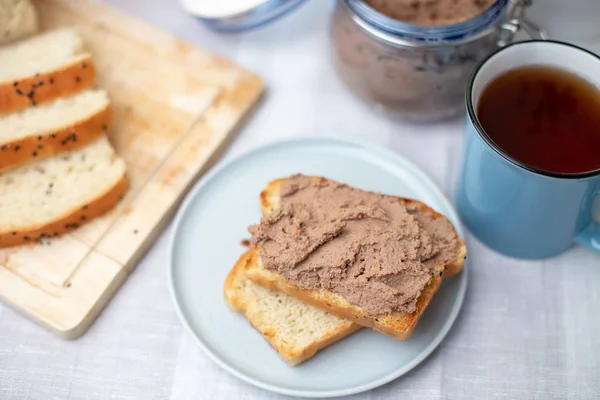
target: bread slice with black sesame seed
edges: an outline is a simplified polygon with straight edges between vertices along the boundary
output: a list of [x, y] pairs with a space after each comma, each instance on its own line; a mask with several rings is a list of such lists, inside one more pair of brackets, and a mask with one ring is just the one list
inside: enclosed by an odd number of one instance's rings
[[85, 147], [40, 160], [33, 161], [0, 173], [0, 248], [24, 244], [59, 235], [76, 228], [109, 210], [117, 203], [126, 190], [127, 185], [124, 162], [116, 155], [106, 135], [102, 135]]
[[77, 94], [16, 112], [0, 116], [0, 172], [7, 169], [37, 158], [41, 158], [82, 147], [102, 134], [108, 129], [111, 122], [110, 104], [108, 94], [102, 90], [87, 90]]
[[231, 308], [244, 315], [251, 325], [262, 334], [267, 341], [289, 365], [297, 365], [311, 358], [320, 350], [344, 338], [361, 328], [361, 326], [312, 306], [304, 303], [289, 295], [267, 289], [249, 280], [244, 274], [246, 264], [251, 262], [253, 258], [253, 250], [248, 250], [237, 262], [227, 276], [224, 286], [224, 293], [226, 301]]
[[73, 29], [60, 29], [31, 37], [0, 48], [0, 114], [14, 111], [76, 93], [92, 86], [95, 82], [95, 69], [89, 53], [85, 51], [83, 41]]

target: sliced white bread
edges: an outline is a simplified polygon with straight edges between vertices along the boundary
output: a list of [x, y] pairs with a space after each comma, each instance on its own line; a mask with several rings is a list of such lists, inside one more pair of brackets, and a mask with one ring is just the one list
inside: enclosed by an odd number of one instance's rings
[[0, 174], [0, 247], [5, 247], [29, 243], [49, 237], [53, 237], [75, 228], [112, 208], [119, 200], [126, 189], [125, 164], [115, 153], [107, 137], [103, 135], [85, 147], [48, 158], [28, 163]]
[[77, 92], [93, 85], [95, 80], [95, 70], [89, 53], [85, 52], [82, 41], [75, 31], [70, 29], [61, 29], [32, 37], [0, 48], [0, 113], [10, 112]]
[[37, 32], [39, 28], [37, 13], [35, 8], [30, 0], [0, 0], [0, 44], [3, 44], [27, 37]]
[[291, 365], [296, 365], [312, 357], [320, 350], [338, 341], [359, 329], [358, 325], [306, 304], [289, 295], [267, 289], [247, 279], [244, 275], [245, 264], [251, 261], [252, 252], [248, 251], [238, 261], [227, 276], [224, 286], [225, 299], [231, 308], [243, 314], [253, 327], [258, 330], [287, 363]]
[[56, 154], [65, 151], [82, 147], [105, 132], [109, 128], [111, 121], [110, 105], [107, 93], [102, 90], [87, 90], [77, 94], [16, 112], [0, 116], [0, 171], [4, 170], [31, 160]]

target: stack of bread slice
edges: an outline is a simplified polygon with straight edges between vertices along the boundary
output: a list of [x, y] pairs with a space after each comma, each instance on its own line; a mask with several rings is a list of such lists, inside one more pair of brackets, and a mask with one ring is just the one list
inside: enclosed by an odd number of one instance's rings
[[41, 34], [0, 48], [0, 247], [4, 247], [31, 243], [72, 230], [107, 211], [117, 203], [126, 190], [125, 164], [116, 154], [106, 134], [111, 125], [111, 112], [108, 94], [103, 90], [93, 88], [96, 74], [90, 54], [85, 51], [82, 40], [74, 30], [62, 29]]
[[[306, 290], [295, 286], [278, 273], [264, 268], [259, 248], [253, 246], [240, 258], [227, 277], [224, 286], [225, 298], [230, 307], [244, 315], [253, 327], [261, 332], [270, 345], [276, 349], [288, 364], [296, 365], [314, 356], [317, 351], [351, 334], [362, 327], [369, 327], [400, 340], [407, 340], [415, 328], [419, 319], [442, 282], [442, 278], [460, 273], [466, 257], [466, 247], [464, 241], [459, 239], [455, 249], [456, 258], [443, 265], [434, 265], [432, 277], [430, 281], [421, 293], [416, 303], [417, 311], [412, 313], [392, 313], [385, 315], [372, 315], [350, 302], [341, 295], [324, 289]], [[280, 192], [281, 180], [274, 180], [260, 195], [262, 215], [268, 217], [278, 212], [281, 200]], [[397, 197], [397, 200], [437, 219], [445, 217], [419, 201]], [[322, 181], [326, 178], [312, 177]]]

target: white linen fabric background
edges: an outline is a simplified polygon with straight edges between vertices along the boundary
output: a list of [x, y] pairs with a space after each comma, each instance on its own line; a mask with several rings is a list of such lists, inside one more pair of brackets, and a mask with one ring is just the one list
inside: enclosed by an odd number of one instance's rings
[[[556, 258], [540, 261], [519, 261], [499, 255], [468, 236], [470, 280], [463, 310], [446, 339], [430, 357], [407, 375], [383, 387], [352, 398], [371, 399], [482, 399], [600, 399], [600, 255], [578, 247]], [[230, 399], [288, 399], [253, 387], [226, 373], [204, 355], [180, 325], [169, 295], [165, 277], [168, 228], [88, 332], [76, 341], [63, 341], [0, 303], [0, 399], [141, 399], [145, 400]], [[356, 101], [336, 78], [330, 64], [327, 32], [332, 1], [312, 0], [291, 15], [264, 28], [241, 35], [219, 35], [208, 32], [171, 0], [110, 0], [115, 5], [254, 70], [262, 76], [269, 90], [264, 103], [240, 134], [224, 158], [229, 158], [269, 141], [286, 137], [320, 134], [343, 137], [356, 137], [394, 150], [421, 166], [452, 198], [462, 155], [462, 120], [432, 125], [419, 126], [387, 121]]]

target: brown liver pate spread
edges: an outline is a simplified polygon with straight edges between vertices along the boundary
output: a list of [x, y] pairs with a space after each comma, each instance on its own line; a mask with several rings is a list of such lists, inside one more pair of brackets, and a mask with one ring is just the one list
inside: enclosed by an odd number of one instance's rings
[[394, 312], [407, 313], [415, 312], [417, 299], [434, 274], [438, 274], [439, 265], [446, 264], [457, 257], [459, 239], [450, 222], [444, 218], [434, 219], [432, 215], [421, 211], [416, 205], [405, 205], [395, 197], [364, 191], [333, 181], [315, 181], [299, 174], [283, 180], [280, 188], [281, 208], [259, 224], [249, 227], [253, 244], [257, 245], [265, 268], [282, 274], [287, 281], [300, 288], [310, 290], [323, 288], [342, 295], [351, 303], [374, 315], [380, 315]]
[[366, 3], [379, 12], [394, 19], [412, 24], [433, 26], [438, 25], [448, 25], [463, 22], [476, 16], [482, 13], [492, 5], [496, 0], [366, 0]]

